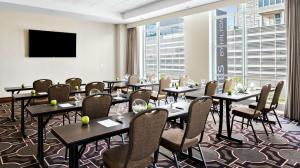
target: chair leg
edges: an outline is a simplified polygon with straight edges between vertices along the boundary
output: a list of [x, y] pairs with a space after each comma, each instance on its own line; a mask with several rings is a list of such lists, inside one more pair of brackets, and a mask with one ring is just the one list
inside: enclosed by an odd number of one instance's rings
[[192, 152], [192, 148], [188, 148], [188, 154], [191, 158], [193, 156]]
[[77, 120], [77, 113], [79, 112], [75, 111], [75, 121], [74, 121], [76, 124]]
[[173, 153], [174, 160], [176, 168], [179, 168], [179, 163], [177, 158], [177, 154], [175, 153]]
[[63, 113], [63, 125], [65, 125], [65, 115]]
[[204, 156], [202, 151], [201, 148], [200, 144], [198, 144], [199, 152], [205, 167], [206, 168], [207, 167], [206, 164]]
[[67, 117], [69, 122], [69, 124], [71, 124], [70, 117], [69, 113], [67, 113]]
[[265, 126], [265, 124], [262, 117], [260, 115], [259, 119], [260, 118], [264, 129], [267, 136], [269, 136]]
[[96, 151], [98, 151], [98, 141], [96, 141], [95, 144]]
[[266, 118], [272, 133], [274, 133], [273, 129], [267, 115], [266, 113]]
[[211, 114], [214, 122], [216, 125], [216, 122], [213, 111], [211, 111]]
[[123, 144], [125, 144], [124, 136], [125, 135], [121, 134], [121, 139]]
[[247, 129], [249, 127], [250, 119], [248, 119], [247, 122]]
[[235, 115], [232, 116], [231, 125], [230, 131], [232, 134], [234, 120], [235, 116]]
[[154, 156], [154, 160], [153, 167], [156, 167], [156, 164], [158, 160], [159, 150], [159, 148], [155, 151]]
[[242, 119], [242, 124], [241, 128], [243, 129], [244, 121], [244, 116]]
[[278, 118], [277, 114], [273, 108], [273, 110], [274, 114], [280, 127], [281, 129], [282, 127], [282, 126]]
[[111, 138], [107, 138], [106, 141], [108, 148], [109, 149], [110, 149], [110, 145], [111, 147], [110, 142]]
[[67, 160], [68, 154], [68, 149], [69, 148], [65, 147], [65, 160]]
[[249, 122], [253, 132], [255, 138], [257, 143], [259, 142], [257, 137], [256, 134], [256, 133], [253, 126], [251, 119], [249, 119]]

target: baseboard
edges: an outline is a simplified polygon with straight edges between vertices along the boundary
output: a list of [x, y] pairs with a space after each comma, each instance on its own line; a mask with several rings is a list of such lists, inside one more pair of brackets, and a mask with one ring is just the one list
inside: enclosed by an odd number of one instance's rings
[[11, 97], [1, 97], [0, 99], [0, 103], [6, 103], [11, 102]]

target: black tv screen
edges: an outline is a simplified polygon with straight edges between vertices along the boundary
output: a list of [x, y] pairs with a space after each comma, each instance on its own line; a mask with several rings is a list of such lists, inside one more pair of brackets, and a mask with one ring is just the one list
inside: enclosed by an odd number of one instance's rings
[[29, 57], [76, 57], [76, 33], [71, 33], [55, 32], [49, 31], [33, 30], [29, 30]]

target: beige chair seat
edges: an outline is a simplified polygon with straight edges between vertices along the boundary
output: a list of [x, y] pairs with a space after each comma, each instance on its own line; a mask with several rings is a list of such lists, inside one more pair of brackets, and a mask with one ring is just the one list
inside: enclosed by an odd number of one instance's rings
[[[129, 145], [127, 144], [125, 145], [121, 145], [113, 148], [109, 150], [106, 150], [103, 154], [103, 160], [106, 166], [110, 168], [124, 168], [124, 166], [126, 159], [128, 151]], [[143, 168], [149, 166], [154, 160], [153, 156], [149, 157], [140, 161], [129, 161], [128, 166], [126, 167], [135, 168]]]
[[[177, 128], [175, 129], [171, 129], [164, 131], [162, 137], [161, 141], [161, 145], [171, 151], [176, 151], [180, 150], [180, 146], [184, 135], [185, 130], [184, 130]], [[190, 139], [186, 138], [186, 139], [184, 142], [182, 149], [186, 149], [187, 148], [197, 144], [199, 141], [199, 139], [197, 138]]]
[[158, 94], [158, 92], [156, 91], [152, 91], [151, 95], [151, 99], [156, 100], [161, 100], [166, 98], [166, 95]]
[[[247, 118], [252, 118], [254, 114], [255, 110], [256, 109], [252, 109], [245, 106], [239, 106], [232, 109], [232, 114], [240, 117]], [[260, 111], [256, 111], [254, 118], [256, 118], [260, 116], [261, 114], [261, 112]]]
[[[249, 104], [249, 108], [254, 109], [257, 107], [257, 102], [256, 102]], [[264, 110], [268, 111], [270, 108], [270, 104], [266, 104]]]

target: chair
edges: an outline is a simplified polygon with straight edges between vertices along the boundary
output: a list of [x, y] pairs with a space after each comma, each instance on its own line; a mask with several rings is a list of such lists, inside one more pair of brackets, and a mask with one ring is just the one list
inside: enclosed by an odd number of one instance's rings
[[105, 91], [104, 90], [105, 84], [102, 82], [90, 82], [92, 83], [88, 83], [85, 87], [86, 96], [90, 96], [90, 92], [92, 89], [96, 89], [100, 91], [101, 92]]
[[[130, 75], [128, 79], [128, 84], [130, 85], [139, 83], [139, 76], [137, 75]], [[133, 91], [133, 88], [131, 88], [128, 86], [125, 87], [127, 88], [123, 88], [122, 91], [122, 92], [126, 94], [127, 93], [129, 93]]]
[[186, 83], [187, 85], [189, 78], [187, 75], [183, 75], [185, 76], [181, 76], [179, 80], [179, 86], [185, 86]]
[[70, 78], [68, 79], [67, 79], [65, 83], [70, 85], [70, 89], [72, 90], [76, 90], [76, 87], [79, 87], [79, 89], [82, 83], [82, 79], [78, 78]]
[[[239, 116], [239, 117], [243, 118], [241, 123], [243, 124], [243, 122], [244, 118], [248, 119], [248, 125], [249, 123], [251, 127], [255, 138], [257, 143], [258, 141], [258, 139], [255, 132], [252, 122], [253, 119], [257, 119], [260, 118], [262, 122], [263, 127], [267, 136], [268, 136], [268, 133], [265, 127], [262, 117], [263, 110], [265, 107], [269, 92], [270, 92], [271, 86], [272, 85], [268, 84], [262, 87], [258, 103], [255, 109], [250, 108], [242, 106], [238, 106], [232, 109], [232, 115], [231, 132], [232, 132], [233, 125], [235, 116]], [[270, 128], [271, 128], [270, 122], [269, 124]], [[236, 121], [239, 122], [241, 121]]]
[[[282, 90], [284, 85], [284, 81], [279, 81], [276, 86], [274, 94], [272, 100], [271, 104], [266, 104], [264, 109], [263, 110], [264, 114], [263, 114], [265, 118], [269, 117], [267, 115], [268, 112], [273, 111], [274, 114], [280, 127], [281, 128], [282, 128], [281, 124], [279, 120], [275, 110], [277, 109], [278, 105], [278, 103], [280, 96]], [[249, 106], [249, 108], [255, 109], [257, 105], [257, 102], [253, 103], [252, 102]]]
[[[70, 89], [70, 85], [64, 84], [60, 84], [56, 85], [52, 85], [48, 90], [48, 98], [49, 104], [51, 100], [56, 100], [58, 104], [59, 103], [67, 102], [69, 101]], [[66, 116], [69, 121], [69, 125], [70, 123], [70, 118], [68, 114], [69, 113], [67, 113], [63, 115], [63, 124], [64, 126], [65, 116]]]
[[137, 99], [141, 99], [143, 100], [148, 104], [150, 99], [151, 93], [151, 91], [145, 89], [142, 89], [138, 90], [130, 94], [129, 101], [129, 105], [128, 112], [132, 112], [133, 111], [132, 108], [132, 103], [135, 102], [133, 101]]
[[[210, 97], [214, 95], [215, 95], [216, 90], [218, 85], [217, 81], [210, 81], [206, 84], [205, 89], [204, 96], [208, 96]], [[217, 100], [213, 100], [212, 108], [211, 112], [212, 116], [213, 119], [215, 124], [216, 124], [216, 121], [214, 116], [214, 112], [218, 112], [217, 105], [218, 107], [219, 101]]]
[[[37, 93], [48, 92], [49, 87], [52, 85], [52, 81], [49, 79], [40, 79], [33, 82], [33, 88]], [[48, 98], [34, 98], [30, 104], [33, 105], [43, 104], [47, 104], [48, 102]]]
[[129, 144], [123, 145], [118, 146], [114, 148], [108, 150], [103, 153], [103, 166], [110, 168], [135, 168], [146, 167], [153, 164], [154, 168], [157, 160], [159, 146], [162, 133], [168, 116], [168, 112], [166, 109], [156, 108], [142, 112], [138, 114], [134, 117], [130, 123], [129, 134]]
[[[189, 108], [187, 120], [188, 120], [185, 130], [180, 129], [178, 128], [174, 128], [164, 131], [162, 137], [161, 142], [161, 146], [167, 149], [173, 153], [173, 157], [176, 167], [179, 168], [179, 164], [177, 156], [180, 152], [184, 150], [188, 150], [189, 155], [192, 155], [192, 148], [197, 145], [201, 156], [206, 168], [205, 160], [203, 154], [201, 150], [200, 143], [202, 141], [206, 123], [207, 119], [212, 103], [212, 98], [206, 96], [204, 97], [198, 98], [192, 101]], [[170, 159], [169, 157], [162, 153], [161, 154]]]
[[156, 105], [156, 102], [158, 102], [158, 107], [160, 104], [160, 100], [166, 99], [165, 100], [167, 103], [166, 96], [167, 98], [167, 93], [162, 91], [163, 89], [168, 88], [169, 88], [171, 83], [171, 79], [169, 78], [165, 78], [167, 79], [161, 79], [159, 83], [159, 88], [158, 92], [154, 91], [152, 91], [150, 99], [154, 101]]
[[223, 84], [223, 86], [222, 93], [227, 93], [230, 89], [231, 91], [233, 80], [232, 79], [226, 79]]

